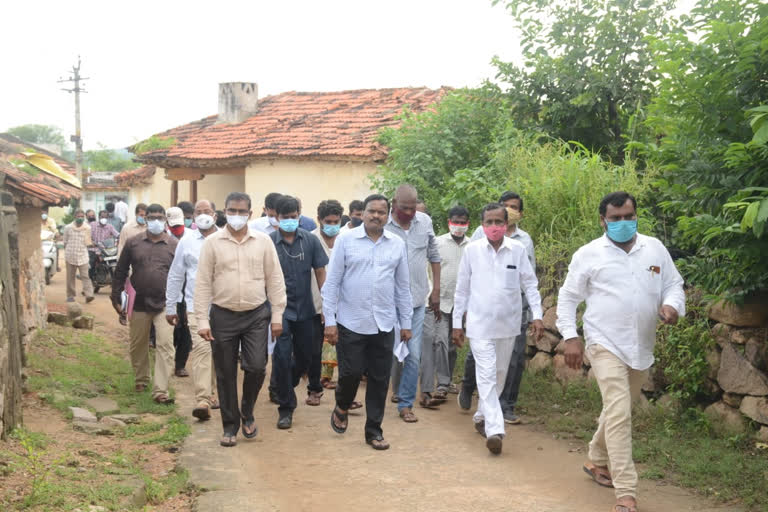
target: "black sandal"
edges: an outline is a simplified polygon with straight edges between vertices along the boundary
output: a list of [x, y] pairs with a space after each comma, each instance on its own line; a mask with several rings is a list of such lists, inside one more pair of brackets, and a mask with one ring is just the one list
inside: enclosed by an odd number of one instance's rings
[[[338, 407], [335, 407], [332, 413], [331, 420], [330, 419], [331, 426], [334, 431], [339, 434], [343, 434], [346, 432], [348, 425], [348, 413], [340, 413]], [[344, 423], [344, 427], [339, 427], [334, 420], [334, 416], [339, 420]]]
[[236, 444], [236, 436], [231, 434], [224, 433], [221, 438], [220, 443], [221, 446], [226, 447], [234, 447]]
[[[243, 418], [242, 423], [242, 432], [244, 437], [248, 439], [252, 439], [256, 437], [258, 433], [258, 428], [256, 424], [255, 425], [255, 420], [251, 420], [250, 422], [246, 422]], [[250, 429], [253, 428], [252, 432], [249, 434], [246, 430], [246, 428]]]
[[386, 450], [390, 448], [390, 445], [384, 439], [380, 434], [376, 436], [369, 439], [366, 439], [366, 443], [372, 446], [373, 449], [378, 450]]

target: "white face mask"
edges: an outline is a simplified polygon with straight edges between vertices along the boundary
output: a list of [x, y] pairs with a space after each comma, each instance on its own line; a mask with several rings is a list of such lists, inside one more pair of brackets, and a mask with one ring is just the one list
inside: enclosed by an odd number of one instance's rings
[[165, 222], [161, 220], [150, 220], [147, 224], [147, 229], [151, 234], [156, 235], [160, 234], [164, 231], [165, 227]]
[[206, 214], [199, 214], [195, 219], [195, 223], [199, 229], [203, 230], [207, 230], [211, 228], [214, 224], [214, 220], [213, 216]]
[[107, 219], [105, 218], [101, 218], [100, 217], [99, 222], [102, 225], [106, 225], [107, 223]]
[[240, 231], [246, 224], [249, 216], [233, 215], [226, 215], [227, 223], [236, 231]]
[[278, 227], [279, 225], [279, 220], [275, 217], [268, 216], [268, 221], [270, 225], [274, 227]]

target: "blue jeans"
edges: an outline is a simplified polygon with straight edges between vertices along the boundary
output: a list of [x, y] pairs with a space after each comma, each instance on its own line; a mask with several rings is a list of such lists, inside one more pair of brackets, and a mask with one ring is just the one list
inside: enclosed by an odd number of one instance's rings
[[297, 399], [294, 388], [298, 385], [302, 376], [308, 372], [312, 358], [313, 326], [314, 318], [310, 318], [296, 321], [283, 319], [283, 332], [278, 338], [273, 353], [273, 370], [276, 379], [279, 402], [278, 410], [282, 413], [292, 413], [297, 405]]
[[426, 307], [423, 305], [413, 309], [412, 326], [412, 337], [407, 344], [409, 353], [402, 365], [393, 357], [392, 379], [393, 381], [393, 392], [399, 397], [398, 410], [406, 408], [412, 408], [414, 404], [418, 385], [420, 368], [420, 363], [423, 329]]

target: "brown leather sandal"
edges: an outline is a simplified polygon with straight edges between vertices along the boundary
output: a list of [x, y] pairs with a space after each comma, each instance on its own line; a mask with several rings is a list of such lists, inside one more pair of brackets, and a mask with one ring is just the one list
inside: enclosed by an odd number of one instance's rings
[[366, 443], [370, 445], [373, 449], [378, 450], [386, 450], [390, 448], [389, 442], [388, 444], [380, 434], [370, 439], [366, 439]]
[[612, 512], [638, 512], [637, 504], [634, 498], [630, 496], [623, 496], [618, 498], [616, 503], [612, 509]]
[[405, 408], [401, 410], [400, 409], [399, 414], [400, 418], [407, 423], [414, 423], [418, 421], [418, 419], [413, 412], [411, 408]]
[[156, 403], [166, 405], [170, 405], [174, 403], [175, 401], [174, 399], [169, 397], [167, 394], [163, 393], [154, 397], [154, 399], [153, 399]]
[[593, 480], [597, 484], [604, 487], [612, 488], [614, 487], [610, 473], [607, 466], [598, 466], [590, 462], [586, 462], [583, 467], [583, 471], [589, 475]]

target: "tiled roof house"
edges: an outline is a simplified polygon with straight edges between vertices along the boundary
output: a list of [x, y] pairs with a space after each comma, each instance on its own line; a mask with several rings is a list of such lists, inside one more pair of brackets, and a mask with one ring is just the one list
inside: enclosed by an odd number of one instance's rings
[[[295, 195], [302, 199], [305, 214], [315, 218], [317, 205], [322, 199], [336, 198], [345, 205], [370, 193], [367, 178], [386, 157], [387, 149], [376, 142], [380, 128], [399, 125], [399, 116], [405, 108], [418, 112], [428, 109], [442, 98], [450, 89], [407, 88], [355, 90], [336, 92], [287, 92], [259, 99], [256, 84], [248, 83], [220, 83], [218, 114], [154, 135], [150, 141], [166, 141], [155, 149], [143, 152], [135, 158], [148, 167], [118, 175], [117, 180], [146, 180], [151, 168], [157, 170], [150, 185], [132, 184], [137, 192], [131, 194], [134, 202], [160, 202], [166, 205], [182, 200], [211, 199], [221, 205], [230, 191], [244, 191], [252, 196], [255, 214], [260, 214], [263, 197], [273, 191]], [[188, 181], [189, 186], [179, 187], [179, 181]]]

